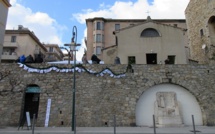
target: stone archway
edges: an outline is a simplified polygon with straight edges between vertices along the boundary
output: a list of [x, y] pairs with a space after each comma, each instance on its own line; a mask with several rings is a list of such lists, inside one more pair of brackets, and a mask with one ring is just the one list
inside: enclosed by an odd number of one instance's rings
[[[164, 112], [165, 110], [157, 112], [158, 107], [156, 107], [159, 99], [158, 99], [160, 95], [168, 99], [160, 99], [164, 101], [160, 101], [161, 109], [165, 108], [166, 107], [161, 105], [170, 105], [166, 108], [171, 110], [172, 110], [171, 107], [174, 107], [173, 111], [174, 111], [173, 115], [178, 115], [171, 119], [173, 120], [166, 120], [166, 118], [161, 121], [162, 122], [167, 122], [167, 125], [166, 124], [158, 123], [160, 121], [156, 120], [157, 125], [163, 126], [168, 126], [171, 121], [175, 121], [172, 126], [176, 125], [180, 125], [180, 120], [182, 123], [181, 125], [192, 125], [192, 120], [191, 116], [194, 115], [195, 119], [195, 124], [198, 125], [203, 125], [202, 113], [199, 105], [196, 99], [192, 94], [182, 87], [177, 85], [169, 84], [161, 84], [152, 87], [145, 91], [140, 97], [137, 103], [136, 108], [136, 125], [139, 126], [153, 126], [153, 114], [158, 115], [157, 113], [162, 114], [168, 114]], [[170, 118], [172, 113], [168, 113], [171, 115], [169, 116], [167, 115], [166, 117]], [[170, 106], [174, 103], [171, 102], [176, 102], [174, 106]]]

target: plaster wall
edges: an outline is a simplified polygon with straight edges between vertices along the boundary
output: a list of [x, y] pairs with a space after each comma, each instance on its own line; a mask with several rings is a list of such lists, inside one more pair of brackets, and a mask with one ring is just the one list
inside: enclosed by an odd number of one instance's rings
[[[186, 37], [185, 32], [180, 29], [165, 25], [153, 23], [154, 22], [150, 22], [130, 28], [123, 30], [116, 34], [118, 38], [118, 56], [120, 57], [122, 65], [123, 64], [128, 64], [128, 56], [135, 56], [136, 58], [136, 64], [146, 64], [146, 54], [155, 53], [157, 54], [157, 63], [161, 62], [164, 63], [165, 59], [166, 61], [168, 55], [175, 55], [176, 59], [175, 60], [175, 64], [186, 64], [187, 60], [185, 46], [186, 45], [185, 40]], [[141, 37], [141, 32], [147, 28], [153, 28], [157, 30], [159, 32], [160, 36], [156, 37]]]

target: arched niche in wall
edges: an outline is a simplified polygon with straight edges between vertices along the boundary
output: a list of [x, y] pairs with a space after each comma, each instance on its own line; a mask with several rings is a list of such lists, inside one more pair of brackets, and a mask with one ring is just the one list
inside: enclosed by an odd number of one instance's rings
[[210, 18], [208, 22], [209, 36], [211, 41], [211, 45], [215, 46], [215, 16], [214, 16], [210, 17]]
[[199, 105], [196, 99], [192, 94], [182, 87], [177, 85], [171, 84], [161, 84], [152, 87], [145, 91], [140, 97], [137, 103], [136, 108], [136, 125], [139, 126], [153, 126], [153, 114], [155, 115], [156, 121], [156, 125], [165, 126], [174, 126], [192, 125], [192, 115], [194, 115], [195, 119], [195, 124], [198, 125], [203, 125], [202, 113]]

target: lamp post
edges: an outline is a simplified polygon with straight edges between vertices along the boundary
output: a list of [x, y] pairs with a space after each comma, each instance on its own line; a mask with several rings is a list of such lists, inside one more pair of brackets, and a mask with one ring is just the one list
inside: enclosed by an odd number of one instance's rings
[[[72, 131], [76, 130], [75, 129], [75, 125], [76, 127], [75, 122], [75, 106], [76, 90], [76, 79], [75, 75], [76, 61], [76, 46], [80, 46], [80, 44], [76, 44], [77, 40], [77, 27], [75, 26], [73, 26], [73, 36], [71, 42], [71, 44], [64, 44], [64, 46], [70, 46], [70, 50], [73, 50], [74, 51], [74, 66], [73, 81], [73, 96], [72, 111], [72, 124], [71, 122], [72, 127]], [[73, 46], [73, 49], [72, 48]]]

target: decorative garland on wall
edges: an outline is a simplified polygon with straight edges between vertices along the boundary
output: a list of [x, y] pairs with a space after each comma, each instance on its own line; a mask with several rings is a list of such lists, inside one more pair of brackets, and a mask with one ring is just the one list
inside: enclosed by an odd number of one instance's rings
[[18, 63], [20, 68], [21, 67], [25, 69], [23, 70], [29, 71], [27, 72], [38, 73], [48, 73], [52, 71], [54, 71], [64, 73], [73, 72], [75, 71], [80, 73], [82, 72], [86, 72], [90, 74], [92, 74], [98, 76], [105, 76], [103, 75], [107, 74], [111, 77], [116, 78], [120, 78], [125, 77], [125, 73], [122, 73], [118, 74], [114, 73], [111, 69], [107, 68], [106, 68], [99, 72], [94, 71], [86, 69], [84, 66], [80, 65], [78, 65], [74, 68], [75, 67], [69, 68], [63, 68], [55, 66], [51, 66], [44, 68], [36, 68], [29, 65], [24, 64], [20, 63]]

